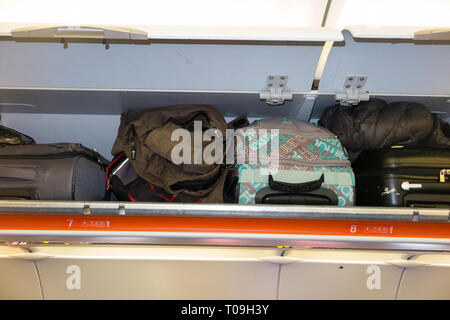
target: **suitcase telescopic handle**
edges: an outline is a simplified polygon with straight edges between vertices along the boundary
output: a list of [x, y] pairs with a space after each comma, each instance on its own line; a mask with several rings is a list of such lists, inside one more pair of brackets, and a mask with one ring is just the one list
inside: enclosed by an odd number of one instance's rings
[[307, 182], [299, 183], [288, 183], [279, 181], [275, 181], [272, 175], [269, 175], [269, 186], [275, 190], [280, 191], [286, 192], [297, 193], [309, 192], [314, 191], [320, 188], [324, 181], [324, 175], [322, 174], [320, 178], [317, 180]]

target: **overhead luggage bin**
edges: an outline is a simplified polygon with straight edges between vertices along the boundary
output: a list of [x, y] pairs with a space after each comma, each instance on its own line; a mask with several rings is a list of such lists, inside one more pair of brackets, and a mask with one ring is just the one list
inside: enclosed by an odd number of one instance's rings
[[[319, 63], [319, 70], [316, 74], [316, 80], [320, 80], [319, 95], [311, 119], [318, 119], [325, 108], [333, 103], [335, 99], [345, 104], [352, 104], [377, 96], [390, 102], [401, 100], [423, 103], [444, 119], [450, 119], [448, 112], [450, 91], [448, 85], [448, 73], [450, 69], [448, 40], [449, 28], [448, 15], [450, 11], [450, 2], [441, 0], [397, 2], [384, 0], [378, 1], [334, 0], [330, 3], [325, 26], [336, 28], [343, 31], [346, 45], [328, 43]], [[348, 79], [364, 79], [360, 81], [352, 81]]]
[[[86, 37], [75, 32], [80, 28], [61, 28], [61, 32], [69, 32], [71, 37], [48, 38], [48, 32], [53, 36], [58, 27], [40, 28], [38, 23], [25, 23], [0, 22], [1, 37], [0, 46], [0, 68], [5, 71], [0, 76], [0, 111], [4, 112], [3, 120], [5, 124], [19, 128], [24, 127], [40, 141], [56, 142], [70, 137], [96, 149], [109, 158], [113, 139], [105, 143], [105, 139], [115, 135], [119, 116], [124, 110], [149, 108], [167, 105], [197, 103], [214, 105], [227, 117], [234, 117], [244, 112], [250, 117], [297, 116], [304, 105], [308, 108], [313, 106], [310, 92], [315, 70], [323, 45], [327, 41], [342, 41], [343, 36], [337, 29], [320, 27], [321, 15], [312, 14], [308, 25], [293, 26], [287, 25], [233, 26], [146, 26], [138, 25], [128, 26], [147, 34], [147, 40], [131, 41], [107, 40], [106, 32], [113, 32], [115, 36], [124, 38], [131, 37], [128, 29], [109, 26], [109, 30], [98, 27], [85, 28]], [[38, 124], [42, 114], [55, 114], [62, 130], [56, 136], [53, 129], [45, 130], [47, 126]], [[99, 128], [98, 139], [88, 130], [82, 132], [78, 129], [94, 118]], [[270, 87], [272, 79], [284, 78], [282, 90]], [[99, 38], [95, 40], [95, 32], [100, 32]], [[26, 31], [16, 32], [22, 26]], [[87, 121], [85, 115], [92, 115]]]
[[98, 243], [194, 245], [257, 246], [296, 248], [338, 248], [402, 250], [421, 251], [450, 251], [450, 238], [449, 209], [415, 208], [342, 207], [330, 206], [210, 204], [182, 203], [79, 202], [37, 201], [0, 201], [0, 239], [28, 244], [43, 241], [55, 244], [69, 242], [81, 244]]
[[418, 265], [406, 269], [398, 290], [398, 300], [446, 300], [450, 299], [450, 255], [446, 254], [424, 254], [416, 257], [412, 260]]
[[[59, 39], [2, 37], [0, 43], [0, 67], [4, 71], [0, 76], [0, 110], [4, 113], [3, 120], [6, 125], [18, 128], [24, 127], [40, 141], [56, 142], [62, 139], [77, 140], [109, 157], [120, 114], [129, 109], [142, 109], [174, 104], [213, 104], [227, 117], [239, 116], [244, 111], [250, 117], [261, 117], [298, 115], [302, 106], [312, 107], [310, 92], [315, 70], [324, 42], [342, 40], [342, 34], [335, 29], [316, 27], [251, 27], [235, 28], [231, 27], [203, 28], [207, 32], [221, 31], [219, 37], [236, 40], [245, 38], [245, 42], [223, 41], [208, 35], [212, 42], [199, 40], [195, 33], [198, 27], [183, 28], [160, 27], [161, 33], [173, 29], [185, 34], [171, 34], [172, 40], [155, 42], [152, 37], [156, 34], [148, 28], [148, 40], [141, 43], [103, 43], [104, 38], [93, 42], [88, 39], [68, 39], [66, 50]], [[61, 130], [56, 136], [53, 129], [38, 124], [39, 120], [47, 121], [43, 114], [55, 114]], [[97, 137], [91, 132], [78, 129], [94, 118], [99, 130]], [[270, 86], [271, 78], [275, 79], [284, 78], [284, 86], [281, 91]], [[198, 40], [185, 42], [185, 38], [194, 38]], [[98, 115], [86, 120], [87, 115]], [[241, 36], [237, 39], [233, 34]]]
[[[157, 10], [152, 11], [152, 20], [137, 8], [132, 8], [140, 18], [126, 21], [132, 4], [127, 4], [123, 20], [118, 10], [112, 20], [110, 14], [92, 14], [84, 21], [64, 21], [64, 15], [58, 16], [58, 21], [45, 16], [23, 19], [4, 9], [0, 15], [0, 108], [3, 124], [32, 136], [40, 143], [76, 141], [96, 150], [108, 158], [116, 135], [121, 113], [129, 109], [144, 109], [177, 104], [212, 104], [229, 118], [245, 113], [251, 118], [289, 116], [304, 120], [318, 120], [325, 108], [335, 103], [339, 94], [353, 102], [373, 96], [423, 102], [446, 119], [450, 95], [449, 78], [449, 46], [441, 43], [416, 45], [411, 35], [424, 29], [420, 28], [397, 32], [397, 38], [409, 35], [408, 41], [391, 44], [392, 40], [361, 41], [339, 27], [328, 23], [323, 27], [323, 16], [327, 1], [309, 1], [308, 9], [304, 9], [305, 2], [277, 1], [277, 18], [269, 19], [274, 10], [268, 10], [263, 18], [256, 13], [246, 22], [240, 10], [228, 9], [240, 18], [234, 22], [225, 23], [193, 10], [207, 20], [204, 24], [197, 21], [176, 20], [158, 24]], [[75, 240], [139, 243], [167, 243], [173, 240], [177, 243], [242, 245], [275, 245], [283, 240], [282, 245], [370, 248], [393, 245], [392, 249], [406, 248], [413, 250], [448, 250], [448, 209], [427, 210], [408, 208], [399, 211], [391, 208], [309, 208], [302, 206], [210, 206], [195, 204], [170, 205], [110, 203], [2, 202], [2, 237], [14, 240], [62, 240], [69, 235]], [[333, 45], [318, 88], [314, 88], [314, 76], [325, 43]], [[180, 236], [174, 228], [185, 222], [184, 218], [193, 219], [191, 228]], [[206, 218], [201, 234], [192, 234], [196, 223], [204, 223], [193, 218]], [[164, 237], [151, 227], [155, 220], [164, 224]], [[110, 216], [123, 224], [114, 225], [115, 229], [104, 229]], [[66, 229], [70, 214], [74, 216], [77, 229]], [[141, 218], [147, 223], [148, 233], [139, 233]], [[219, 222], [228, 221], [226, 215], [231, 220], [225, 233]], [[382, 221], [381, 224], [352, 224], [361, 221]], [[262, 223], [251, 232], [244, 232], [257, 221]], [[391, 226], [402, 232], [390, 237]], [[297, 228], [291, 234], [288, 227], [293, 221]], [[347, 81], [356, 91], [346, 92]], [[200, 8], [208, 2], [194, 1]], [[144, 23], [144, 17], [155, 25], [149, 26]], [[397, 221], [403, 227], [399, 229], [391, 221]], [[287, 2], [296, 8], [287, 11]], [[268, 235], [274, 228], [281, 233]], [[367, 233], [351, 234], [356, 229]], [[161, 213], [169, 219], [158, 220]], [[330, 229], [323, 227], [332, 220]], [[258, 6], [254, 1], [250, 9]], [[165, 223], [175, 220], [175, 225]], [[384, 236], [377, 236], [380, 229]]]
[[445, 41], [450, 40], [450, 28], [429, 28], [422, 26], [364, 26], [366, 25], [359, 26], [355, 25], [344, 28], [349, 31], [355, 39], [407, 39], [421, 41], [419, 40], [428, 41]]
[[332, 0], [329, 9], [326, 21], [326, 26], [336, 28], [340, 30], [346, 29], [350, 31], [355, 38], [398, 39], [414, 39], [414, 33], [429, 29], [444, 28], [449, 28], [449, 23], [448, 18], [450, 10], [450, 2], [443, 0], [432, 0], [424, 1], [420, 0], [400, 1], [378, 0], [379, 1], [363, 0]]
[[[283, 265], [280, 280], [280, 299], [349, 299], [353, 300], [378, 299], [384, 299], [391, 300], [395, 299], [402, 272], [402, 268], [394, 265], [390, 262], [404, 259], [409, 255], [399, 252], [365, 252], [324, 250], [325, 252], [314, 250], [290, 250], [283, 256], [291, 262]], [[381, 274], [380, 283], [371, 283], [366, 276], [375, 270]]]
[[[325, 108], [340, 102], [349, 105], [374, 97], [423, 103], [443, 118], [450, 120], [450, 47], [446, 41], [448, 22], [444, 3], [432, 21], [421, 21], [418, 13], [402, 17], [382, 7], [392, 5], [402, 13], [400, 5], [386, 1], [370, 1], [370, 10], [364, 10], [369, 1], [233, 0], [221, 3], [207, 0], [140, 1], [130, 0], [114, 7], [106, 0], [95, 1], [81, 0], [55, 8], [51, 1], [19, 1], [0, 4], [0, 108], [2, 124], [31, 136], [39, 143], [75, 141], [95, 150], [108, 159], [119, 127], [121, 113], [129, 109], [141, 110], [179, 104], [210, 104], [220, 110], [227, 119], [245, 114], [252, 120], [269, 117], [290, 117], [313, 122], [321, 117]], [[429, 284], [424, 290], [437, 298], [448, 297], [448, 254], [450, 250], [450, 208], [337, 207], [333, 206], [211, 204], [197, 203], [159, 203], [104, 201], [50, 201], [0, 200], [0, 298], [69, 299], [212, 299], [288, 299], [311, 298], [348, 299], [393, 299], [416, 298], [424, 280]], [[82, 290], [72, 290], [66, 286], [74, 265], [83, 269]], [[367, 281], [374, 269], [382, 272], [380, 287]], [[430, 7], [423, 1], [410, 1], [409, 5], [425, 13]]]
[[364, 84], [357, 92], [364, 93], [368, 91], [370, 95], [422, 96], [441, 96], [446, 97], [450, 96], [450, 84], [448, 80], [448, 74], [450, 70], [450, 47], [447, 43], [413, 41], [413, 39], [396, 43], [393, 38], [378, 38], [376, 42], [368, 39], [355, 39], [349, 31], [343, 31], [345, 42], [344, 46], [336, 45], [332, 47], [320, 84], [319, 93], [331, 93], [345, 91], [345, 80], [353, 75], [358, 78], [365, 77]]
[[[38, 253], [45, 257], [35, 262], [39, 272], [43, 296], [47, 299], [198, 299], [206, 300], [213, 299], [276, 299], [278, 266], [263, 259], [279, 254], [280, 249], [272, 248], [248, 248], [171, 246], [76, 246], [72, 245], [50, 246], [44, 244], [32, 248]], [[79, 268], [82, 273], [80, 290], [69, 284], [66, 288], [69, 267]]]
[[[271, 0], [265, 1], [249, 0], [244, 2], [237, 0], [232, 0], [225, 2], [213, 2], [206, 0], [192, 0], [188, 2], [181, 0], [160, 1], [152, 0], [145, 1], [135, 0], [119, 3], [112, 3], [106, 0], [91, 1], [82, 0], [58, 6], [51, 0], [43, 0], [38, 3], [27, 0], [19, 0], [15, 1], [3, 1], [1, 6], [0, 21], [10, 23], [14, 28], [45, 24], [80, 25], [99, 24], [103, 25], [166, 26], [170, 28], [182, 26], [227, 27], [320, 27], [328, 0], [301, 0], [293, 2], [289, 0]], [[27, 23], [21, 26], [16, 23]]]
[[13, 28], [17, 25], [21, 27], [22, 23], [2, 23], [0, 26], [0, 36], [16, 39], [59, 39], [63, 40], [76, 39], [92, 39], [141, 41], [146, 40], [150, 41], [157, 40], [185, 40], [234, 41], [284, 41], [289, 42], [312, 41], [342, 41], [343, 37], [337, 29], [331, 28], [305, 27], [243, 27], [203, 26], [118, 26], [92, 25], [35, 25], [31, 24], [26, 27]]
[[36, 3], [24, 1], [2, 4], [0, 36], [36, 38], [84, 38], [150, 40], [185, 40], [266, 41], [339, 41], [343, 38], [335, 28], [320, 28], [327, 4], [327, 0], [309, 1], [267, 1], [263, 3], [253, 0], [245, 2], [234, 0], [223, 3], [213, 3], [203, 0], [182, 1], [178, 0], [166, 1], [129, 1], [125, 4], [118, 5], [102, 0], [93, 3], [82, 0], [59, 7], [48, 1], [40, 1], [38, 6]]
[[345, 45], [334, 45], [329, 54], [319, 85], [319, 98], [316, 103], [312, 119], [319, 119], [325, 108], [337, 102], [348, 105], [356, 104], [360, 101], [366, 101], [371, 97], [378, 97], [388, 102], [401, 101], [412, 101], [425, 104], [430, 110], [445, 119], [450, 117], [450, 84], [448, 80], [448, 75], [450, 71], [450, 46], [444, 41], [429, 41], [415, 40], [414, 34], [410, 34], [408, 38], [399, 39], [394, 37], [385, 38], [366, 36], [359, 38], [354, 37], [351, 32], [359, 29], [349, 28], [348, 32], [344, 30]]
[[[236, 44], [202, 42], [198, 43], [182, 43], [186, 38], [198, 40], [198, 36], [189, 29], [183, 31], [185, 35], [173, 35], [174, 42], [153, 43], [149, 34], [150, 41], [139, 44], [124, 43], [110, 44], [106, 47], [101, 43], [69, 43], [64, 51], [63, 45], [50, 39], [46, 42], [46, 33], [53, 33], [58, 27], [17, 32], [21, 37], [8, 37], [2, 38], [0, 51], [2, 55], [1, 66], [5, 73], [11, 73], [8, 78], [0, 79], [0, 85], [5, 88], [75, 89], [161, 91], [173, 90], [178, 91], [200, 90], [205, 91], [234, 91], [239, 92], [260, 91], [265, 89], [268, 75], [284, 75], [289, 77], [286, 89], [295, 92], [307, 92], [311, 89], [312, 77], [324, 41], [343, 41], [342, 34], [335, 29], [323, 28], [286, 28], [278, 27], [250, 28], [247, 37], [239, 28], [223, 27], [221, 32], [234, 33], [245, 36], [241, 39], [231, 35], [207, 36], [208, 40], [244, 40], [249, 42]], [[122, 37], [131, 37], [131, 32], [124, 31], [125, 35], [115, 29], [85, 28], [86, 32], [115, 32]], [[33, 33], [44, 33], [43, 41], [33, 37]], [[281, 41], [294, 42], [275, 45], [269, 41]], [[294, 75], [291, 70], [302, 70]]]
[[24, 249], [11, 247], [4, 245], [0, 245], [0, 300], [10, 299], [14, 300], [18, 299], [23, 300], [38, 300], [43, 298], [40, 284], [39, 275], [33, 260], [17, 259], [14, 258], [15, 255], [20, 255], [24, 253]]

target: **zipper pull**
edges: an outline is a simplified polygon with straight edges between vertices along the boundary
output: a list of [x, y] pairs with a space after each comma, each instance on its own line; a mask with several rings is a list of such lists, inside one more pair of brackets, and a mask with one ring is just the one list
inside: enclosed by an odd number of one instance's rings
[[135, 160], [136, 158], [136, 149], [134, 140], [132, 140], [131, 145], [131, 156], [132, 160]]
[[131, 145], [131, 156], [132, 160], [135, 160], [136, 158], [136, 148], [134, 138], [136, 135], [136, 133], [134, 125], [131, 125], [132, 132]]

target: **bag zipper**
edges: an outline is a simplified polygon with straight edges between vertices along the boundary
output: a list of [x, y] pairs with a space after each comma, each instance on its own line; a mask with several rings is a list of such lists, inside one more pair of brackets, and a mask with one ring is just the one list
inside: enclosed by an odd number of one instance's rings
[[131, 124], [132, 135], [131, 140], [131, 159], [134, 160], [136, 159], [136, 150], [135, 139], [136, 133], [135, 129], [134, 124]]

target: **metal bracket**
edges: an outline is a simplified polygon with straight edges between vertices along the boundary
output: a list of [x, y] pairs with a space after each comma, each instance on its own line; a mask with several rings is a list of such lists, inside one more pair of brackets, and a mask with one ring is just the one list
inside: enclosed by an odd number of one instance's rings
[[360, 101], [369, 101], [369, 91], [363, 91], [367, 78], [367, 76], [363, 75], [351, 75], [347, 76], [344, 85], [345, 93], [336, 93], [336, 100], [341, 102], [339, 103], [345, 106], [356, 105], [360, 103]]
[[284, 104], [285, 100], [292, 100], [292, 93], [285, 90], [287, 83], [288, 77], [285, 75], [269, 75], [267, 80], [267, 84], [268, 90], [260, 93], [260, 100], [265, 100], [267, 104], [272, 106]]

